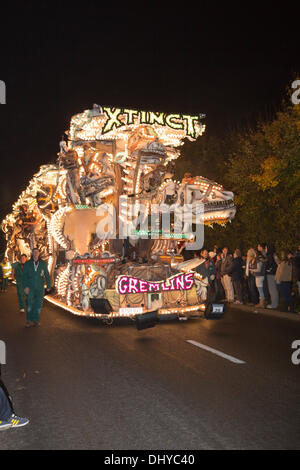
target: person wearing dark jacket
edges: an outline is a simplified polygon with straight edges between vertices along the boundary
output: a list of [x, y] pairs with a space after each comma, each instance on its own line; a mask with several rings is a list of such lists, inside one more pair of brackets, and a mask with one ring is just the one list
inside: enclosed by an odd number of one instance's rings
[[225, 297], [225, 293], [221, 280], [221, 265], [222, 261], [221, 254], [217, 252], [215, 264], [216, 272], [216, 277], [214, 285], [215, 287], [216, 297], [216, 301], [219, 300], [219, 301], [224, 299]]
[[203, 278], [207, 278], [208, 282], [207, 293], [207, 300], [211, 301], [215, 299], [216, 295], [214, 288], [214, 283], [216, 275], [216, 269], [215, 265], [208, 255], [208, 251], [205, 249], [203, 249], [200, 254], [202, 260], [203, 258], [204, 262], [196, 268], [196, 272], [202, 276]]
[[270, 296], [271, 303], [267, 305], [267, 308], [272, 309], [277, 309], [279, 302], [279, 295], [277, 285], [275, 278], [277, 267], [279, 263], [279, 259], [275, 253], [274, 245], [268, 244], [266, 248], [266, 257], [267, 259], [265, 267], [266, 278], [267, 278], [268, 289]]
[[252, 267], [254, 267], [255, 261], [255, 250], [251, 247], [247, 252], [246, 265], [245, 270], [245, 274], [247, 281], [249, 293], [249, 298], [250, 304], [255, 305], [257, 304], [259, 296], [255, 281], [255, 277], [254, 276], [251, 272]]
[[241, 257], [241, 253], [239, 249], [236, 249], [233, 256], [233, 262], [232, 266], [231, 277], [235, 294], [236, 295], [236, 299], [235, 303], [242, 304], [243, 302], [242, 291], [243, 269], [243, 261]]

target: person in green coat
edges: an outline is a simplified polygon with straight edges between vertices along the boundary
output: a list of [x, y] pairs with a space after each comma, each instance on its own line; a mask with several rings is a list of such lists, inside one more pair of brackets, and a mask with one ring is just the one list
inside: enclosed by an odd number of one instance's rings
[[26, 326], [39, 326], [40, 316], [43, 303], [44, 295], [44, 284], [46, 280], [47, 291], [50, 291], [51, 287], [51, 281], [46, 262], [39, 258], [39, 250], [35, 247], [32, 252], [32, 258], [25, 263], [23, 270], [23, 283], [24, 291], [27, 297], [27, 311], [26, 320], [27, 318]]
[[21, 313], [25, 312], [25, 300], [22, 276], [23, 278], [23, 268], [27, 260], [27, 256], [23, 253], [20, 257], [20, 261], [12, 264], [13, 274], [14, 278], [16, 282], [17, 292], [18, 297], [19, 307]]

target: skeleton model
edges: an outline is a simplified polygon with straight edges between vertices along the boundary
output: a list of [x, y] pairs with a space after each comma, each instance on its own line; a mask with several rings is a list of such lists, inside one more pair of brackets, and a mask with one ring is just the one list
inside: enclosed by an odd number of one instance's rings
[[[207, 280], [195, 276], [193, 285], [187, 289], [178, 287], [172, 279], [182, 272], [193, 272], [194, 266], [183, 261], [183, 257], [178, 254], [178, 243], [193, 241], [192, 224], [224, 224], [234, 218], [236, 210], [233, 200], [233, 193], [224, 190], [222, 186], [203, 177], [186, 174], [182, 181], [174, 181], [174, 165], [184, 138], [194, 140], [202, 134], [204, 129], [199, 117], [176, 114], [166, 114], [114, 108], [102, 108], [95, 105], [93, 109], [74, 116], [71, 121], [67, 142], [61, 141], [56, 164], [43, 165], [14, 205], [11, 212], [2, 222], [2, 229], [6, 235], [7, 245], [6, 254], [11, 262], [15, 261], [21, 253], [29, 254], [33, 247], [38, 247], [48, 264], [55, 290], [47, 299], [78, 315], [104, 317], [101, 313], [93, 311], [91, 299], [107, 299], [111, 306], [111, 313], [106, 312], [105, 317], [133, 316], [137, 313], [150, 311], [154, 304], [161, 315], [173, 313], [179, 315], [200, 311], [206, 298]], [[124, 294], [117, 291], [116, 282], [120, 275], [143, 280], [150, 288], [165, 280], [164, 291], [134, 290]], [[161, 229], [162, 216], [172, 210], [174, 214], [187, 205], [190, 211], [190, 218], [178, 230], [178, 220], [171, 217], [169, 233]], [[151, 217], [151, 228], [147, 224]]]

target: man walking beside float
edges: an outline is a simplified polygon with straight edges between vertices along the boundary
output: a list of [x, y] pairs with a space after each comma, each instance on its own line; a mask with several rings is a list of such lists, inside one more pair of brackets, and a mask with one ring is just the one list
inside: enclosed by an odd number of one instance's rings
[[46, 280], [47, 291], [50, 291], [51, 287], [51, 281], [46, 262], [39, 258], [39, 250], [34, 247], [32, 254], [32, 258], [25, 263], [23, 270], [23, 282], [24, 292], [27, 296], [27, 304], [26, 327], [35, 326], [39, 326], [40, 319], [40, 315], [43, 303], [45, 289], [43, 288]]

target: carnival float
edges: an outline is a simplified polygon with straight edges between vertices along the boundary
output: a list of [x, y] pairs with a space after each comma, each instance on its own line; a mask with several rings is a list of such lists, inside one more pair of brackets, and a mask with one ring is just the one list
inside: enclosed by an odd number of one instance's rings
[[[175, 179], [174, 168], [184, 139], [195, 140], [206, 130], [200, 119], [205, 116], [159, 113], [94, 105], [91, 109], [72, 117], [66, 139], [61, 140], [56, 162], [41, 166], [1, 224], [7, 240], [6, 255], [12, 264], [23, 253], [30, 255], [33, 248], [38, 246], [42, 258], [47, 260], [54, 289], [46, 299], [76, 315], [99, 318], [109, 323], [116, 317], [134, 318], [139, 315], [155, 311], [160, 316], [175, 315], [179, 318], [193, 316], [205, 309], [208, 281], [194, 270], [202, 262], [198, 259], [184, 260], [181, 250], [195, 247], [197, 228], [216, 223], [225, 224], [235, 217], [234, 195], [220, 185], [201, 176], [186, 174], [180, 182]], [[184, 212], [189, 217], [178, 217]]]

